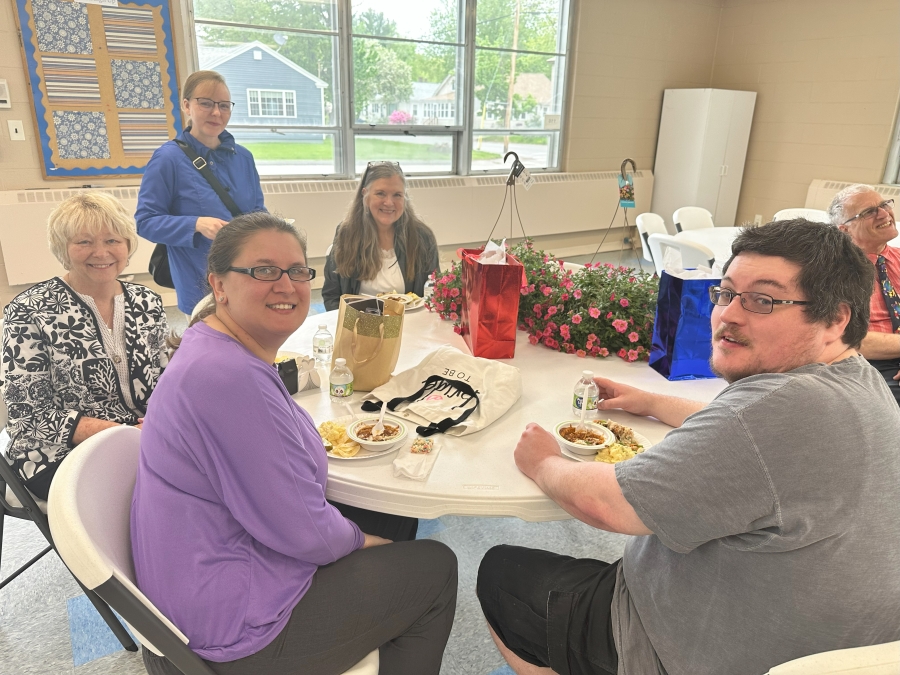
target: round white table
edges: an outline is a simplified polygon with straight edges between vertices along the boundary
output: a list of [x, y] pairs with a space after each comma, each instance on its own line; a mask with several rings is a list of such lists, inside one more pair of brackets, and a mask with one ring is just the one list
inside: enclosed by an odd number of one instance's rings
[[734, 240], [743, 228], [737, 227], [714, 227], [710, 228], [686, 230], [678, 233], [674, 237], [705, 245], [713, 251], [716, 262], [723, 266], [731, 256], [731, 246]]
[[[369, 459], [356, 460], [329, 458], [328, 497], [344, 504], [400, 515], [432, 519], [444, 515], [515, 516], [533, 522], [564, 519], [571, 517], [514, 466], [513, 452], [517, 441], [528, 422], [536, 422], [549, 429], [560, 421], [573, 418], [570, 408], [573, 387], [583, 370], [592, 369], [595, 374], [661, 393], [708, 401], [726, 386], [722, 379], [669, 382], [644, 363], [628, 363], [614, 356], [603, 359], [584, 359], [528, 344], [526, 332], [518, 331], [515, 359], [504, 360], [520, 369], [524, 393], [505, 415], [482, 431], [464, 437], [437, 436], [442, 446], [431, 473], [425, 482], [393, 477], [392, 465], [396, 452]], [[470, 353], [463, 339], [453, 332], [452, 325], [424, 309], [406, 314], [400, 355], [395, 373], [417, 365], [427, 354], [446, 343]], [[331, 403], [327, 391], [327, 372], [320, 368], [323, 389], [298, 393], [294, 398], [318, 423], [346, 415], [344, 408]], [[312, 335], [323, 322], [334, 335], [338, 312], [334, 311], [311, 317], [284, 345], [282, 349], [311, 355]], [[655, 419], [636, 417], [621, 411], [610, 411], [608, 417], [632, 427], [653, 442], [661, 440], [670, 428]], [[364, 393], [353, 395], [352, 404], [357, 412]]]

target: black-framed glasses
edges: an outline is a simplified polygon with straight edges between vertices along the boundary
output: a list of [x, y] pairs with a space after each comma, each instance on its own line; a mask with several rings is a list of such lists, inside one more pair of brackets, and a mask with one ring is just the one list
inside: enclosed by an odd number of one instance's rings
[[879, 210], [883, 210], [888, 213], [892, 213], [894, 201], [893, 199], [888, 199], [875, 206], [865, 209], [855, 216], [843, 222], [842, 225], [845, 225], [855, 220], [864, 220], [878, 216], [877, 215]]
[[316, 270], [310, 267], [298, 266], [294, 266], [288, 269], [283, 269], [276, 266], [258, 266], [249, 268], [229, 267], [228, 270], [248, 275], [255, 279], [263, 281], [272, 282], [279, 280], [284, 274], [288, 275], [291, 281], [298, 282], [307, 282], [315, 278], [316, 274]]
[[230, 113], [235, 105], [235, 103], [231, 101], [215, 101], [211, 99], [202, 97], [194, 97], [201, 109], [211, 112], [216, 105], [221, 113]]
[[365, 185], [366, 178], [370, 168], [381, 166], [391, 166], [395, 168], [402, 173], [402, 170], [399, 162], [393, 161], [371, 161], [368, 162], [365, 170], [362, 175], [361, 182], [364, 187]]
[[771, 314], [775, 305], [808, 305], [810, 301], [788, 300], [778, 300], [767, 294], [755, 292], [746, 292], [738, 293], [732, 290], [718, 286], [712, 286], [708, 289], [710, 301], [714, 304], [721, 306], [728, 306], [735, 297], [739, 297], [741, 306], [748, 311], [760, 314]]

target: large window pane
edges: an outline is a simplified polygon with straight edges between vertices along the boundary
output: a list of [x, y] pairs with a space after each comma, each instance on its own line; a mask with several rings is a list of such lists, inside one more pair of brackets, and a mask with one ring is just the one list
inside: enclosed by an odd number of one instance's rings
[[229, 127], [237, 142], [247, 148], [253, 154], [257, 168], [261, 176], [287, 176], [332, 175], [337, 173], [335, 146], [336, 135], [292, 130], [288, 128], [267, 129], [263, 130], [243, 127]]
[[560, 10], [563, 0], [478, 0], [477, 11], [476, 45], [483, 47], [492, 47], [509, 49], [548, 52], [562, 52], [558, 38], [559, 31], [566, 31], [566, 26], [560, 25], [562, 19]]
[[206, 19], [264, 26], [300, 29], [325, 30], [337, 30], [337, 8], [335, 0], [267, 0], [263, 2], [256, 0], [194, 0], [195, 18], [198, 22]]
[[356, 162], [356, 173], [361, 175], [369, 161], [399, 161], [405, 173], [451, 173], [453, 169], [453, 135], [386, 136], [358, 135], [355, 138]]
[[511, 168], [512, 158], [504, 165], [503, 158], [507, 151], [515, 151], [521, 162], [529, 169], [548, 168], [556, 165], [555, 146], [556, 134], [536, 134], [504, 135], [474, 134], [473, 139], [471, 167], [473, 171], [493, 171]]
[[509, 129], [524, 128], [531, 129], [558, 128], [558, 123], [548, 122], [546, 116], [559, 114], [561, 110], [562, 73], [564, 72], [563, 57], [479, 50], [476, 52], [474, 129]]
[[285, 116], [298, 125], [329, 126], [336, 124], [334, 97], [334, 58], [337, 37], [282, 33], [253, 29], [237, 29], [197, 24], [199, 68], [219, 71], [225, 78], [235, 105], [230, 124], [283, 124]]
[[455, 126], [460, 125], [461, 113], [457, 100], [457, 62], [463, 57], [460, 48], [418, 43], [386, 41], [353, 37], [354, 104], [357, 123], [367, 124], [428, 125]]
[[417, 0], [413, 2], [399, 2], [395, 0], [353, 0], [353, 33], [383, 37], [396, 37], [420, 40], [463, 43], [462, 26], [459, 0]]

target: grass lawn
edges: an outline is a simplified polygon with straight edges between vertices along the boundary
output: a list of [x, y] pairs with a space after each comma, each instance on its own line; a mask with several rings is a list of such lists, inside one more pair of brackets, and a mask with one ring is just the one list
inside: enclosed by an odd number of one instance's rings
[[[360, 157], [388, 158], [398, 160], [431, 160], [451, 162], [450, 146], [440, 147], [380, 139], [360, 138], [356, 142], [356, 154]], [[334, 148], [331, 139], [320, 142], [251, 142], [244, 144], [257, 160], [332, 160], [334, 156]], [[472, 155], [473, 159], [480, 160], [500, 158], [499, 154], [475, 150]]]

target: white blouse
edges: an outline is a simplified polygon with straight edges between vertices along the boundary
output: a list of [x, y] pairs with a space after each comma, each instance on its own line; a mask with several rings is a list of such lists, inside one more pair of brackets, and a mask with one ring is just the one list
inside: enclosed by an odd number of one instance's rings
[[405, 292], [405, 281], [394, 250], [382, 250], [382, 267], [374, 279], [360, 281], [360, 294], [369, 295], [377, 295], [378, 293]]

